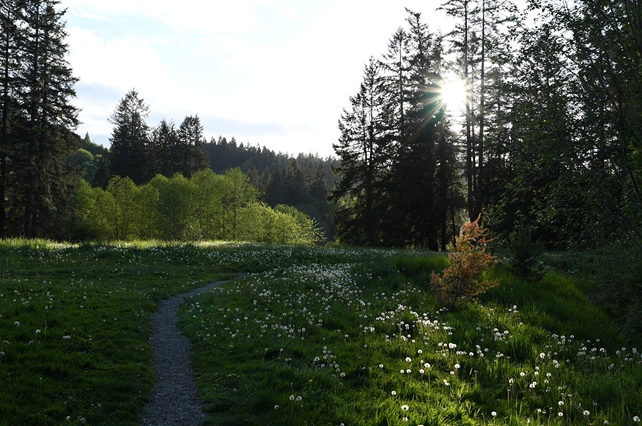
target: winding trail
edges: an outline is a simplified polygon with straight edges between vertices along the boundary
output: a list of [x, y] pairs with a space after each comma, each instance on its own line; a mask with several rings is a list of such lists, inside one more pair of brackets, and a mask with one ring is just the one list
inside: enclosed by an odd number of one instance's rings
[[[145, 408], [143, 416], [139, 422], [140, 426], [200, 426], [205, 418], [201, 404], [197, 397], [195, 384], [189, 358], [190, 342], [177, 328], [178, 318], [178, 309], [187, 297], [196, 295], [232, 280], [225, 280], [212, 283], [206, 286], [173, 297], [159, 302], [158, 311], [152, 315], [152, 325], [153, 329], [150, 342], [153, 353], [153, 368], [156, 380], [150, 396], [151, 400]], [[238, 274], [233, 280], [249, 274]]]

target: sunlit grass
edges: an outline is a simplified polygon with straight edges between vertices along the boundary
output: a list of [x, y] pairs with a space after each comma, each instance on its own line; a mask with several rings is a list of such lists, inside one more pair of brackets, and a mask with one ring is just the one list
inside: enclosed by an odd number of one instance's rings
[[233, 249], [220, 248], [216, 250], [185, 244], [171, 244], [154, 242], [73, 244], [61, 244], [38, 240], [0, 240], [0, 424], [21, 425], [95, 424], [116, 425], [135, 425], [147, 399], [153, 382], [149, 341], [151, 316], [158, 301], [231, 275], [225, 272], [243, 257], [237, 244]]
[[444, 268], [443, 256], [431, 258], [411, 252], [392, 254], [363, 250], [355, 258], [344, 253], [343, 263], [313, 263], [279, 269], [207, 292], [184, 306], [181, 323], [195, 344], [194, 363], [209, 416], [207, 424], [283, 425], [322, 424], [366, 425], [471, 424], [634, 424], [634, 416], [642, 412], [642, 359], [636, 349], [626, 348], [609, 321], [566, 276], [550, 274], [540, 285], [523, 283], [502, 269], [492, 273], [506, 282], [476, 302], [454, 313], [436, 308], [425, 281], [431, 269]]
[[551, 273], [539, 284], [527, 284], [499, 268], [490, 274], [504, 283], [457, 313], [437, 308], [429, 291], [430, 272], [446, 267], [446, 258], [421, 251], [275, 246], [215, 243], [201, 244], [146, 242], [71, 245], [39, 241], [0, 241], [0, 424], [23, 425], [97, 424], [136, 425], [153, 384], [149, 342], [151, 317], [158, 301], [242, 271], [255, 274], [189, 300], [181, 311], [181, 325], [194, 344], [193, 359], [200, 394], [208, 413], [207, 425], [279, 425], [328, 424], [336, 425], [549, 424], [632, 424], [642, 412], [642, 379], [640, 354], [618, 336], [608, 318], [588, 301], [575, 279]]

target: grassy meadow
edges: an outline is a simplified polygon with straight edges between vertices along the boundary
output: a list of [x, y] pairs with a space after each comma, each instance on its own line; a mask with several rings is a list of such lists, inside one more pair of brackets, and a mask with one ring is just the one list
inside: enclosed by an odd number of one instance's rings
[[527, 425], [636, 425], [642, 416], [642, 356], [618, 335], [610, 319], [590, 302], [585, 293], [592, 284], [551, 271], [537, 284], [523, 282], [499, 267], [488, 274], [502, 282], [475, 302], [452, 313], [435, 305], [428, 286], [430, 272], [445, 268], [447, 258], [422, 251], [221, 244], [202, 245], [151, 243], [63, 245], [46, 241], [0, 241], [0, 425], [136, 425], [154, 381], [149, 343], [151, 317], [159, 300], [232, 276], [235, 271], [254, 273], [187, 300], [180, 312], [180, 326], [193, 342], [192, 361], [209, 425]]

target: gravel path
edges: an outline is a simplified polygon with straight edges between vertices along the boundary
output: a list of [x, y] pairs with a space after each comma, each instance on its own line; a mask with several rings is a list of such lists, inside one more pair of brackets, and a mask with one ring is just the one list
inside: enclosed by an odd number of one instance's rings
[[150, 342], [153, 353], [153, 367], [156, 377], [156, 382], [151, 393], [151, 398], [140, 421], [140, 426], [200, 426], [205, 418], [201, 404], [196, 395], [196, 389], [189, 358], [190, 342], [177, 328], [178, 317], [177, 312], [186, 297], [194, 296], [219, 285], [227, 281], [219, 281], [160, 302], [157, 311], [152, 318], [153, 333]]

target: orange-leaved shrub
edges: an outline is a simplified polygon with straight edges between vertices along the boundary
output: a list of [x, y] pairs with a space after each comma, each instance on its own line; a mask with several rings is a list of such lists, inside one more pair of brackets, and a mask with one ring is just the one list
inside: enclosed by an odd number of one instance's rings
[[463, 225], [455, 244], [456, 251], [449, 253], [449, 266], [439, 275], [433, 272], [431, 278], [431, 288], [437, 302], [452, 309], [461, 304], [470, 301], [478, 295], [483, 293], [488, 289], [499, 284], [499, 280], [482, 280], [482, 274], [496, 263], [496, 257], [486, 252], [486, 248], [490, 241], [487, 237], [487, 231], [479, 225], [480, 215], [476, 220]]

